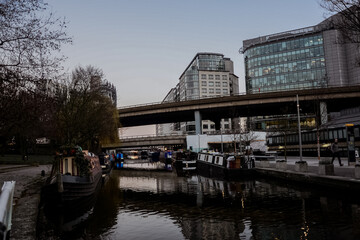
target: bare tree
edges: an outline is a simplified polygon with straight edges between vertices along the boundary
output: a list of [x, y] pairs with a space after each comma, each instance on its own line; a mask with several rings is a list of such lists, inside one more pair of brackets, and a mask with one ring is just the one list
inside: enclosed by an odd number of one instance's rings
[[347, 41], [354, 43], [360, 43], [360, 0], [321, 0], [320, 4], [321, 8], [322, 6], [329, 14], [334, 15], [327, 20], [331, 23], [335, 28], [340, 30]]
[[110, 98], [104, 95], [103, 82], [103, 71], [92, 66], [86, 67], [77, 67], [72, 73], [72, 78], [70, 82], [60, 86], [56, 95], [58, 106], [57, 116], [58, 122], [58, 133], [62, 143], [67, 145], [78, 144], [91, 150], [97, 152], [99, 147], [100, 141], [116, 141], [118, 138], [118, 116], [116, 106], [111, 102]]
[[[0, 138], [4, 142], [15, 135], [24, 134], [20, 139], [29, 139], [29, 135], [34, 136], [41, 134], [44, 125], [37, 124], [45, 119], [49, 119], [49, 114], [43, 114], [42, 110], [51, 108], [51, 104], [47, 101], [51, 99], [42, 93], [38, 92], [39, 87], [47, 84], [55, 78], [61, 68], [60, 63], [66, 58], [60, 54], [60, 49], [63, 44], [71, 43], [71, 38], [67, 37], [65, 30], [66, 26], [64, 19], [58, 18], [48, 11], [47, 4], [40, 0], [1, 0], [0, 5], [0, 111]], [[31, 130], [31, 134], [27, 131]], [[36, 129], [37, 133], [33, 133]]]
[[47, 4], [40, 0], [3, 0], [0, 4], [0, 80], [0, 92], [5, 88], [15, 88], [21, 91], [21, 89], [33, 90], [40, 83], [47, 79], [52, 79], [60, 68], [60, 63], [66, 58], [60, 54], [61, 45], [71, 43], [71, 38], [67, 37], [65, 30], [66, 26], [66, 22], [62, 19], [56, 17], [48, 11]]

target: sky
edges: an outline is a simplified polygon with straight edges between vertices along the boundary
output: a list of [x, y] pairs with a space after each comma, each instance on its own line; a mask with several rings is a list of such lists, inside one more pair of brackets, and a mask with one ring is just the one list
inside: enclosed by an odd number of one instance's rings
[[319, 0], [185, 0], [47, 0], [50, 10], [60, 17], [65, 17], [68, 22], [67, 32], [73, 39], [73, 44], [62, 47], [62, 52], [68, 59], [64, 63], [65, 71], [70, 72], [78, 66], [92, 65], [103, 70], [106, 80], [114, 84], [117, 90], [117, 107], [157, 102], [161, 102], [169, 91], [179, 82], [179, 77], [193, 58], [199, 52], [213, 52], [223, 54], [234, 62], [234, 72], [239, 78], [240, 92], [245, 92], [245, 81], [243, 55], [239, 53], [243, 40], [280, 32], [316, 25], [325, 19], [325, 10], [319, 6]]

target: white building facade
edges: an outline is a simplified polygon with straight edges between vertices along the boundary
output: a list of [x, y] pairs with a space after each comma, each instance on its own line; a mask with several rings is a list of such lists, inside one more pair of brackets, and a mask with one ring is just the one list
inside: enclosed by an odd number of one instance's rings
[[[223, 54], [215, 53], [197, 53], [181, 75], [179, 79], [179, 84], [169, 92], [163, 101], [182, 101], [224, 96], [237, 95], [239, 92], [239, 87], [238, 78], [234, 73], [233, 61], [229, 58], [225, 58]], [[162, 124], [157, 126], [157, 133], [162, 135], [171, 133], [194, 134], [195, 132], [195, 122], [181, 122], [183, 123]], [[202, 133], [204, 134], [216, 131], [215, 130], [215, 123], [209, 120], [202, 120]], [[229, 130], [233, 128], [231, 119], [221, 119], [221, 130]]]

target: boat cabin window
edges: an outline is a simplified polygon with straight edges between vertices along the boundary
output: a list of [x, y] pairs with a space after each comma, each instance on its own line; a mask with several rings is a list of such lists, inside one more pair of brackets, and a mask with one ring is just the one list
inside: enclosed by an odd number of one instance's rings
[[62, 174], [69, 175], [74, 175], [75, 173], [73, 171], [74, 158], [72, 157], [67, 157], [62, 159], [62, 168], [61, 170]]
[[68, 172], [68, 158], [65, 158], [65, 162], [64, 160], [65, 164], [65, 170], [64, 168], [65, 171], [63, 172], [67, 174]]

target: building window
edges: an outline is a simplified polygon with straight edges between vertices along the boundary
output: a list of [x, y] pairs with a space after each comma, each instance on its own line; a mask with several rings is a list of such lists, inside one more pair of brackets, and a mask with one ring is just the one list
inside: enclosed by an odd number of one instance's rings
[[214, 89], [212, 88], [210, 88], [209, 91], [209, 93], [214, 93]]
[[254, 47], [247, 52], [248, 60], [245, 65], [248, 69], [246, 75], [253, 78], [249, 82], [249, 92], [254, 92], [261, 88], [261, 92], [277, 91], [302, 88], [307, 87], [317, 88], [328, 85], [324, 79], [325, 73], [325, 64], [323, 44], [323, 40], [321, 34], [314, 36], [310, 36], [298, 38], [281, 42], [274, 43], [263, 46]]
[[204, 124], [203, 127], [203, 129], [208, 129], [208, 124]]
[[223, 89], [223, 94], [228, 94], [228, 89], [224, 88], [226, 89]]
[[209, 79], [214, 79], [214, 75], [209, 75]]
[[207, 82], [206, 81], [202, 81], [201, 84], [201, 86], [207, 86]]
[[228, 83], [227, 82], [223, 82], [222, 85], [224, 87], [228, 87]]
[[222, 80], [227, 80], [227, 75], [222, 75]]
[[220, 80], [220, 75], [215, 75], [215, 80]]
[[216, 89], [216, 94], [221, 94], [221, 89]]
[[215, 85], [216, 87], [220, 87], [221, 85], [221, 83], [217, 81], [216, 80]]
[[206, 74], [201, 74], [201, 79], [206, 79]]
[[207, 89], [206, 88], [202, 88], [202, 93], [207, 93]]
[[214, 82], [213, 81], [209, 81], [209, 86], [212, 87], [214, 86]]

